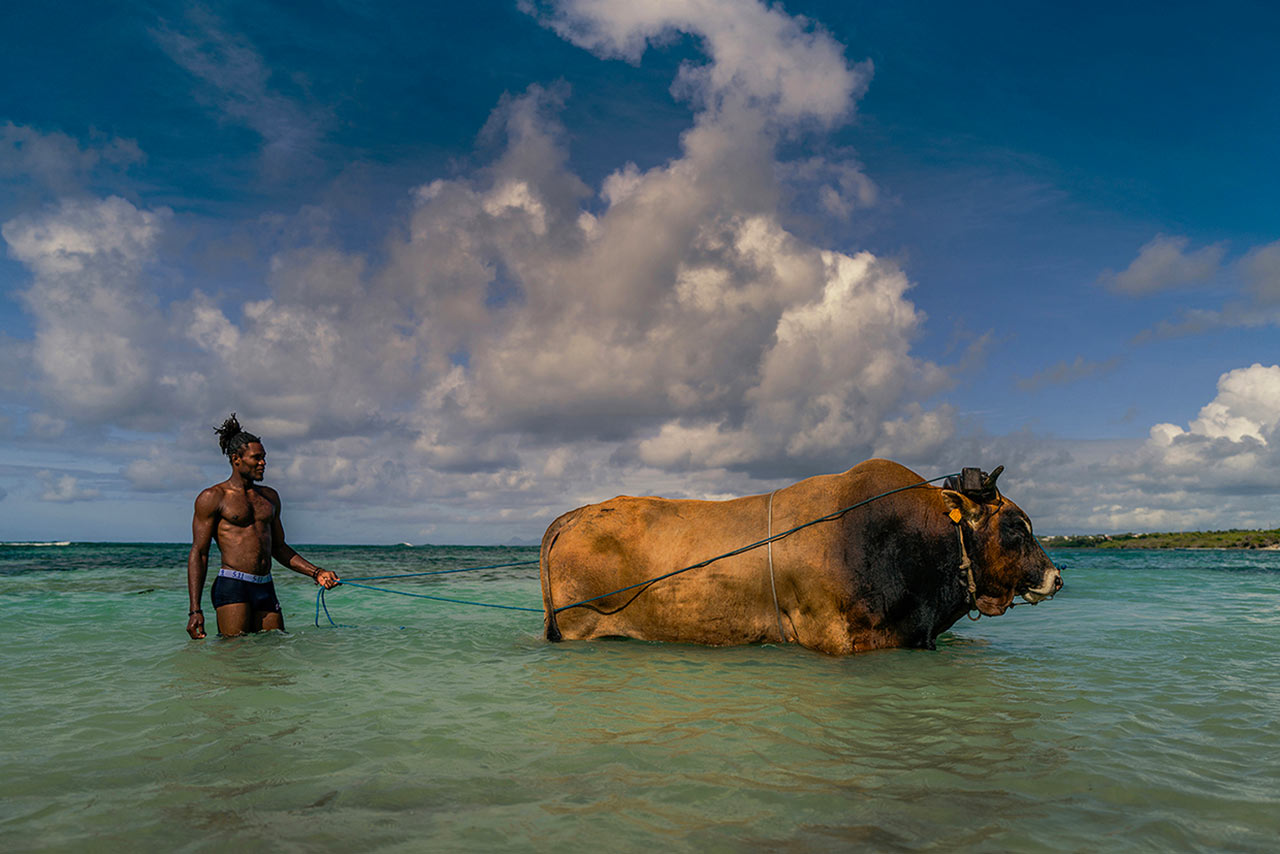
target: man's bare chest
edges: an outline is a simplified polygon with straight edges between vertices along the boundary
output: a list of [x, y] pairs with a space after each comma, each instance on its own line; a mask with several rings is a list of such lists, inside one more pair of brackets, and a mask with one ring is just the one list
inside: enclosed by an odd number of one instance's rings
[[275, 513], [275, 506], [262, 495], [255, 491], [247, 493], [231, 493], [224, 495], [220, 509], [222, 521], [236, 527], [248, 527], [269, 524]]

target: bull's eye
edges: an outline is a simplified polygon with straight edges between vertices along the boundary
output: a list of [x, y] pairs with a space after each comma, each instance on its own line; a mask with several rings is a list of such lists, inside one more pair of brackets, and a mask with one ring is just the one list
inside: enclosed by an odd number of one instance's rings
[[1032, 535], [1029, 521], [1024, 517], [1016, 515], [1003, 515], [1000, 521], [1000, 537], [1003, 544], [1009, 548], [1016, 548], [1025, 544]]

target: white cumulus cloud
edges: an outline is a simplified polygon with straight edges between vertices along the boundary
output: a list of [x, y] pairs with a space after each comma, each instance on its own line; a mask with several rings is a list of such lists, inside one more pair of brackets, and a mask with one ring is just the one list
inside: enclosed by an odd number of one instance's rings
[[711, 61], [704, 65], [685, 64], [675, 86], [714, 112], [728, 103], [763, 106], [784, 121], [813, 118], [828, 123], [845, 118], [871, 78], [870, 61], [851, 67], [845, 59], [841, 45], [806, 19], [786, 14], [781, 8], [737, 0], [560, 0], [553, 2], [544, 18], [561, 36], [604, 57], [616, 57], [638, 62], [649, 44], [660, 44], [675, 33], [688, 33], [700, 38]]
[[31, 269], [35, 279], [23, 298], [37, 325], [32, 357], [45, 382], [44, 393], [64, 413], [108, 419], [124, 415], [147, 399], [157, 366], [153, 337], [164, 335], [154, 301], [140, 277], [151, 258], [168, 210], [142, 211], [119, 196], [100, 200], [69, 200], [39, 214], [21, 216], [4, 224], [1, 231], [12, 255]]
[[1153, 426], [1140, 458], [1138, 479], [1178, 485], [1185, 489], [1239, 491], [1262, 486], [1273, 486], [1280, 471], [1280, 378], [1280, 365], [1255, 365], [1230, 371], [1219, 377], [1216, 395], [1185, 428], [1175, 424], [1163, 423]]

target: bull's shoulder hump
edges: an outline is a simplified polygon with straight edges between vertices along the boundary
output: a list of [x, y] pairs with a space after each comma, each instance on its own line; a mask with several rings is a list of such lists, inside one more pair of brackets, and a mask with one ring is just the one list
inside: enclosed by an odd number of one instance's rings
[[800, 515], [822, 515], [840, 507], [920, 483], [924, 479], [910, 469], [889, 460], [873, 459], [859, 464], [844, 472], [814, 476], [778, 490], [773, 502], [774, 507], [793, 517]]
[[881, 458], [873, 458], [858, 464], [844, 474], [849, 475], [882, 477], [889, 481], [895, 481], [917, 482], [923, 479], [919, 474], [897, 462]]
[[874, 458], [859, 463], [846, 471], [812, 476], [780, 489], [776, 492], [793, 492], [820, 491], [838, 489], [848, 484], [856, 482], [883, 484], [888, 488], [922, 481], [921, 476], [905, 466], [890, 460], [879, 458]]

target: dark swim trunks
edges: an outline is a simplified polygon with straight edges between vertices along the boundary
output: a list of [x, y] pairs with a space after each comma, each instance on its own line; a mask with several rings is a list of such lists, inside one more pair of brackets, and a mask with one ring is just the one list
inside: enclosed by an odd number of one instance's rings
[[[247, 603], [254, 612], [278, 612], [282, 610], [277, 598], [271, 575], [255, 576], [223, 569], [215, 579], [211, 591], [211, 599], [215, 609], [224, 605]], [[249, 581], [244, 578], [258, 578], [266, 581]]]

